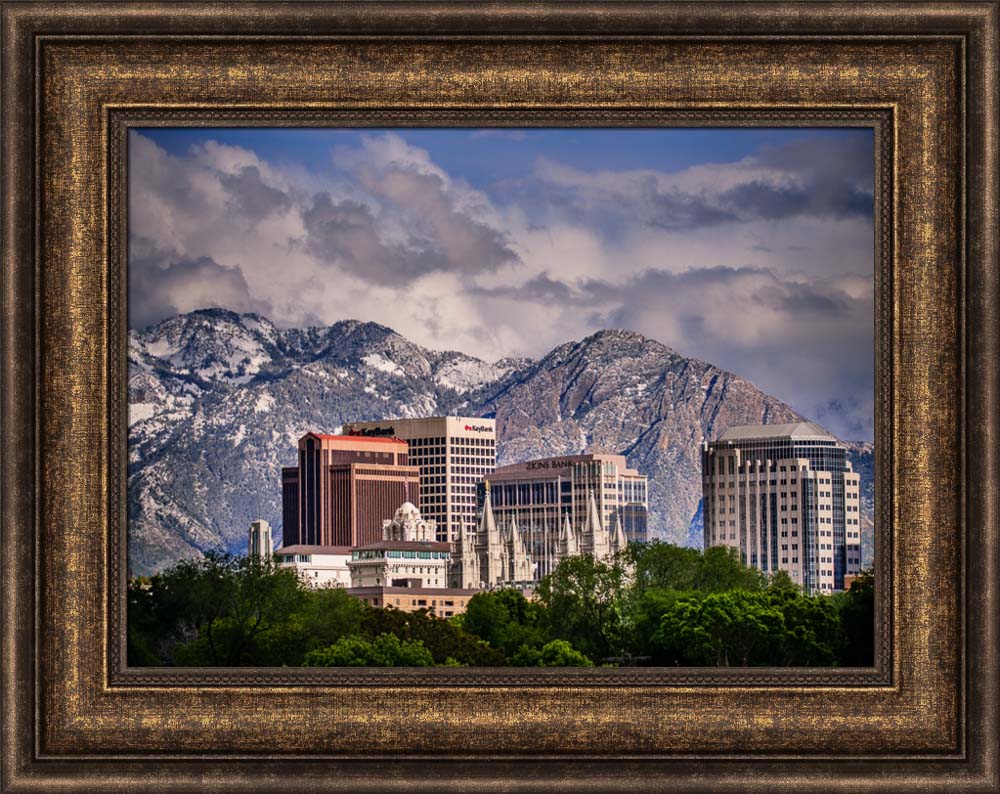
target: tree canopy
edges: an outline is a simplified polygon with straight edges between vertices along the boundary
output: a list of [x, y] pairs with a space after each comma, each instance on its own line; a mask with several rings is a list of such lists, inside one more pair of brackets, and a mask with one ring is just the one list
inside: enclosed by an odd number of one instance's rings
[[512, 588], [483, 591], [471, 598], [464, 614], [445, 620], [423, 610], [411, 613], [369, 606], [338, 588], [309, 590], [290, 570], [244, 558], [209, 554], [203, 560], [183, 562], [151, 578], [131, 581], [128, 593], [128, 652], [130, 665], [221, 666], [585, 666], [617, 663], [637, 658], [656, 665], [713, 666], [871, 666], [874, 661], [874, 579], [870, 571], [857, 578], [845, 594], [806, 596], [784, 572], [769, 577], [744, 565], [735, 551], [721, 546], [702, 551], [656, 542], [632, 545], [611, 561], [598, 561], [587, 555], [565, 559], [529, 595]]

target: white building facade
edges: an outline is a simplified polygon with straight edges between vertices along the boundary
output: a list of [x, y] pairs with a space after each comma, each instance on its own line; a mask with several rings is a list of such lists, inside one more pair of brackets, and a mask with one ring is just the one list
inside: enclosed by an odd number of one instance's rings
[[563, 559], [586, 554], [602, 561], [610, 559], [626, 548], [628, 542], [621, 524], [617, 522], [613, 531], [606, 530], [594, 493], [590, 494], [587, 510], [580, 531], [574, 530], [567, 511], [561, 529], [553, 535], [553, 542], [545, 549], [546, 557], [542, 560], [533, 559], [525, 542], [531, 537], [519, 527], [516, 517], [510, 514], [505, 521], [497, 521], [491, 498], [491, 483], [487, 481], [484, 488], [483, 508], [475, 533], [465, 529], [455, 545], [450, 584], [457, 588], [489, 588], [532, 585], [554, 569]]
[[846, 457], [846, 448], [824, 429], [812, 423], [731, 427], [716, 441], [702, 444], [704, 546], [727, 545], [739, 550], [743, 563], [769, 574], [782, 570], [809, 593], [833, 593], [844, 589], [844, 576], [854, 576], [861, 570], [860, 510], [860, 478]]
[[300, 578], [307, 586], [315, 588], [332, 587], [351, 587], [351, 578], [348, 564], [351, 554], [350, 547], [331, 546], [294, 545], [280, 548], [274, 552], [275, 562], [281, 567], [290, 568], [296, 571]]
[[383, 522], [383, 541], [357, 547], [351, 550], [349, 563], [351, 588], [401, 587], [406, 588], [447, 588], [451, 561], [450, 544], [436, 540], [436, 522], [423, 519], [420, 511], [410, 502], [406, 502], [396, 512], [394, 518]]
[[255, 558], [262, 561], [269, 559], [272, 554], [273, 545], [272, 540], [272, 531], [269, 523], [265, 520], [261, 519], [251, 523], [249, 531], [248, 542], [248, 557]]

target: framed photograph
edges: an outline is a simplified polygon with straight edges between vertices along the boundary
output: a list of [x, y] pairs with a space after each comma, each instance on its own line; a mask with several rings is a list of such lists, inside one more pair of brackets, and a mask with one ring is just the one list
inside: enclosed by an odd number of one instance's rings
[[630, 790], [997, 790], [997, 345], [999, 4], [372, 3], [78, 4], [3, 2], [3, 791], [157, 791]]

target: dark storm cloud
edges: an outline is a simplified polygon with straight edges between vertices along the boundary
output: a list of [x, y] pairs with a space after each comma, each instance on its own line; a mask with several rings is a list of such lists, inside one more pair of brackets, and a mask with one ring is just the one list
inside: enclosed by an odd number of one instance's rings
[[798, 186], [776, 186], [760, 182], [749, 182], [735, 187], [721, 194], [718, 200], [721, 205], [731, 208], [734, 217], [740, 217], [744, 220], [779, 220], [803, 216], [839, 219], [853, 217], [871, 218], [874, 211], [874, 202], [872, 194], [844, 181], [811, 182]]
[[602, 316], [613, 325], [621, 325], [635, 307], [646, 305], [671, 307], [675, 315], [690, 316], [694, 325], [702, 309], [700, 302], [692, 298], [720, 288], [740, 291], [745, 304], [779, 313], [790, 317], [836, 317], [848, 314], [851, 300], [844, 294], [821, 285], [782, 279], [769, 269], [753, 267], [715, 267], [692, 269], [678, 273], [652, 268], [619, 283], [598, 279], [584, 279], [572, 285], [543, 274], [527, 281], [521, 285], [474, 289], [472, 293], [485, 297], [564, 307], [573, 307], [621, 304], [620, 308]]
[[692, 194], [684, 193], [676, 189], [665, 191], [658, 189], [655, 180], [651, 178], [644, 181], [635, 206], [639, 218], [649, 225], [668, 230], [681, 230], [698, 228], [739, 221], [741, 216], [723, 202], [715, 202], [708, 194]]
[[841, 139], [833, 139], [825, 137], [812, 137], [775, 146], [763, 146], [753, 158], [763, 166], [792, 173], [813, 173], [817, 182], [842, 181], [871, 186], [874, 179], [874, 159], [873, 138], [867, 135]]
[[873, 432], [873, 425], [870, 408], [856, 399], [848, 398], [841, 399], [835, 398], [823, 404], [819, 405], [814, 409], [813, 418], [823, 426], [834, 427], [838, 428], [837, 434], [841, 438], [848, 440], [858, 440], [871, 439]]
[[462, 273], [475, 273], [495, 270], [499, 266], [518, 261], [517, 255], [510, 246], [504, 233], [472, 217], [469, 213], [458, 207], [442, 177], [433, 173], [420, 172], [409, 168], [390, 167], [377, 174], [361, 168], [358, 175], [359, 180], [378, 200], [400, 214], [417, 236], [430, 239], [445, 259], [448, 269]]
[[237, 214], [253, 222], [259, 221], [274, 213], [286, 210], [291, 206], [291, 199], [282, 191], [266, 184], [262, 179], [260, 171], [256, 166], [245, 166], [234, 174], [219, 174], [220, 183], [229, 195], [231, 205]]
[[406, 282], [426, 273], [445, 267], [446, 261], [440, 254], [411, 239], [412, 246], [386, 243], [378, 233], [376, 219], [367, 205], [351, 200], [334, 202], [327, 193], [316, 195], [312, 207], [304, 211], [302, 217], [307, 234], [306, 249], [320, 260], [337, 264], [341, 269], [369, 281], [381, 284]]
[[500, 194], [537, 210], [537, 214], [600, 226], [603, 231], [631, 223], [671, 231], [695, 230], [737, 223], [744, 224], [811, 218], [824, 220], [871, 219], [873, 215], [874, 158], [870, 136], [835, 140], [819, 136], [761, 150], [757, 155], [732, 164], [707, 165], [693, 182], [686, 173], [581, 171], [542, 159], [532, 177], [498, 184]]
[[573, 288], [565, 282], [553, 279], [547, 273], [543, 273], [519, 285], [488, 288], [473, 286], [469, 288], [470, 294], [486, 298], [501, 298], [533, 303], [550, 304], [557, 306], [575, 306], [592, 304], [595, 298], [585, 289]]
[[[357, 276], [379, 284], [402, 284], [435, 270], [471, 274], [491, 271], [504, 264], [517, 261], [517, 257], [501, 232], [471, 217], [454, 206], [440, 176], [391, 167], [381, 174], [362, 173], [359, 180], [380, 204], [382, 211], [378, 218], [367, 204], [352, 200], [334, 201], [327, 193], [317, 194], [311, 207], [303, 212], [307, 250], [321, 260], [333, 263]], [[405, 242], [388, 242], [380, 232], [387, 220], [407, 228]]]
[[872, 218], [874, 210], [873, 196], [870, 191], [832, 175], [815, 178], [808, 174], [778, 183], [754, 179], [717, 192], [706, 190], [695, 193], [686, 193], [675, 189], [660, 190], [652, 179], [648, 180], [634, 194], [632, 200], [617, 198], [615, 207], [603, 207], [614, 215], [629, 214], [646, 225], [673, 231], [680, 231], [719, 226], [724, 224], [790, 220], [801, 217], [828, 219]]
[[239, 312], [254, 312], [271, 315], [271, 304], [253, 297], [240, 268], [221, 265], [209, 257], [188, 258], [161, 251], [149, 246], [148, 241], [135, 240], [131, 247], [129, 266], [129, 328], [142, 328], [177, 314], [199, 308], [220, 307]]

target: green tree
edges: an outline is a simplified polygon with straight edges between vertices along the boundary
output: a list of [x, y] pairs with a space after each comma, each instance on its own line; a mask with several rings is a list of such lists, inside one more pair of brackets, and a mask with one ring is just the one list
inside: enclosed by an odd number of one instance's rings
[[661, 635], [661, 619], [675, 604], [678, 600], [694, 596], [691, 592], [653, 588], [649, 588], [633, 599], [632, 607], [633, 641], [631, 651], [635, 656], [652, 656], [652, 663], [658, 665], [671, 665], [680, 664], [678, 656], [679, 650], [663, 643]]
[[520, 591], [513, 588], [477, 593], [468, 603], [462, 624], [466, 631], [479, 637], [509, 657], [522, 646], [539, 647], [545, 642], [545, 620], [544, 609], [539, 603], [528, 601]]
[[740, 553], [734, 548], [727, 546], [712, 546], [701, 555], [696, 569], [693, 589], [706, 593], [721, 593], [737, 589], [752, 592], [763, 590], [767, 583], [767, 578], [761, 571], [748, 567], [741, 562]]
[[310, 651], [305, 657], [304, 666], [313, 667], [354, 667], [358, 666], [395, 667], [433, 666], [433, 657], [420, 640], [402, 640], [394, 634], [382, 633], [371, 642], [359, 636], [343, 637], [331, 646]]
[[498, 666], [504, 664], [504, 657], [502, 653], [492, 648], [484, 641], [462, 630], [448, 620], [436, 617], [425, 610], [420, 610], [410, 613], [391, 608], [379, 608], [364, 605], [361, 623], [361, 634], [371, 639], [383, 633], [391, 633], [403, 639], [421, 641], [430, 652], [435, 664], [442, 664], [450, 657], [460, 663], [475, 666]]
[[697, 549], [682, 547], [657, 541], [643, 544], [635, 544], [628, 546], [625, 553], [634, 570], [633, 585], [636, 594], [640, 595], [651, 589], [670, 590], [690, 590], [694, 588], [696, 575], [701, 559], [701, 552]]
[[556, 639], [547, 643], [539, 649], [523, 646], [511, 657], [511, 663], [515, 666], [563, 667], [592, 667], [593, 663], [589, 658], [577, 650], [568, 641]]
[[662, 617], [660, 631], [655, 640], [661, 648], [685, 660], [678, 663], [726, 666], [743, 666], [767, 664], [772, 657], [773, 648], [782, 642], [784, 631], [784, 617], [780, 609], [771, 604], [766, 594], [734, 590], [725, 592], [691, 596], [678, 600]]
[[278, 567], [272, 562], [243, 557], [209, 554], [203, 560], [183, 563], [153, 579], [154, 623], [168, 636], [177, 636], [186, 629], [191, 639], [170, 649], [164, 661], [178, 665], [240, 666], [258, 664], [256, 642], [269, 628], [285, 623], [306, 598], [303, 586], [293, 571]]
[[628, 616], [626, 612], [625, 569], [623, 562], [617, 559], [609, 563], [596, 561], [589, 555], [565, 558], [553, 572], [542, 580], [538, 592], [540, 601], [547, 609], [549, 638], [566, 640], [590, 658], [597, 660], [622, 654], [630, 644]]
[[265, 666], [300, 666], [309, 651], [331, 645], [344, 636], [360, 634], [364, 604], [341, 588], [331, 587], [305, 591], [302, 605], [284, 621], [270, 626], [258, 635], [256, 642], [256, 663]]
[[769, 663], [776, 666], [825, 666], [834, 664], [837, 660], [840, 636], [840, 622], [838, 612], [828, 596], [806, 596], [795, 590], [779, 589], [768, 594], [772, 604], [781, 611], [784, 619], [784, 631], [779, 644], [775, 647]]
[[841, 640], [840, 661], [843, 666], [869, 667], [874, 665], [875, 621], [875, 593], [874, 572], [868, 569], [855, 579], [847, 592], [837, 597], [841, 631]]

